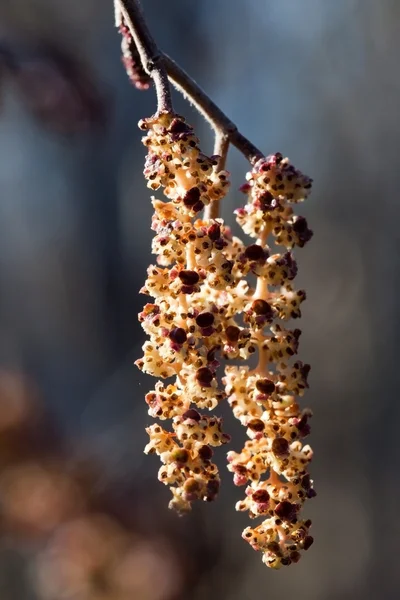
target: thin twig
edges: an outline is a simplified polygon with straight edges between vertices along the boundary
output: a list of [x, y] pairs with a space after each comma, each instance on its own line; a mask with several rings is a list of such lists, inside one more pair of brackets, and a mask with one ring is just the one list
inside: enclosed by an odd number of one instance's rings
[[230, 142], [253, 164], [258, 160], [264, 156], [262, 152], [244, 136], [239, 132], [236, 126], [202, 89], [175, 61], [168, 56], [164, 54], [164, 63], [170, 80], [178, 90], [188, 99], [210, 124], [213, 128], [218, 136], [221, 132], [228, 136]]
[[159, 50], [147, 26], [139, 0], [115, 0], [116, 6], [116, 13], [120, 9], [126, 24], [129, 29], [138, 50], [143, 68], [151, 76], [156, 90], [157, 98], [157, 109], [159, 112], [164, 111], [172, 112], [172, 102], [170, 88], [164, 60], [164, 56]]
[[125, 21], [130, 31], [139, 53], [143, 68], [152, 78], [156, 89], [159, 111], [163, 110], [172, 111], [172, 104], [168, 78], [175, 87], [187, 98], [212, 126], [218, 139], [222, 137], [228, 137], [229, 142], [233, 145], [254, 165], [264, 154], [242, 134], [238, 130], [236, 126], [191, 77], [174, 61], [160, 51], [146, 24], [139, 0], [115, 0], [116, 6], [116, 11], [121, 10]]
[[[230, 143], [228, 135], [220, 131], [216, 135], [214, 147], [214, 155], [219, 157], [217, 165], [217, 171], [225, 170], [226, 161]], [[204, 212], [204, 220], [207, 221], [218, 218], [220, 210], [220, 200], [215, 200], [205, 207]]]

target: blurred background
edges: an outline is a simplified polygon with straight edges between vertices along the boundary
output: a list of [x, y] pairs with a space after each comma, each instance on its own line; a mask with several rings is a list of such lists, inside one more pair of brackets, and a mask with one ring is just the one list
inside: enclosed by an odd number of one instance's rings
[[[396, 354], [400, 331], [396, 305], [400, 286], [397, 221], [399, 217], [400, 76], [399, 0], [237, 0], [173, 1], [149, 0], [143, 2], [150, 26], [159, 44], [195, 78], [253, 142], [267, 153], [280, 151], [315, 180], [314, 192], [302, 209], [315, 233], [312, 243], [299, 253], [299, 285], [308, 291], [302, 322], [301, 358], [312, 365], [307, 405], [314, 409], [312, 444], [316, 455], [311, 470], [319, 496], [307, 506], [316, 542], [297, 565], [271, 573], [239, 535], [248, 520], [233, 509], [243, 490], [235, 488], [220, 456], [223, 489], [216, 504], [198, 507], [183, 520], [168, 512], [169, 489], [156, 482], [157, 458], [143, 456], [148, 418], [143, 396], [154, 383], [133, 367], [144, 338], [136, 316], [146, 299], [138, 295], [149, 261], [151, 204], [142, 174], [145, 153], [136, 121], [155, 112], [154, 92], [137, 92], [124, 73], [111, 0], [1, 0], [0, 5], [0, 594], [1, 600], [175, 600], [210, 597], [231, 600], [295, 597], [299, 600], [398, 599], [400, 576], [397, 559], [400, 446], [396, 437], [399, 418]], [[231, 212], [244, 201], [237, 188], [244, 180], [247, 162], [233, 149], [227, 165], [232, 175], [232, 191], [224, 203], [224, 217], [232, 222]], [[196, 128], [205, 152], [212, 152], [212, 133], [188, 105], [176, 96], [176, 107]], [[245, 435], [225, 410], [227, 430], [233, 435], [232, 449], [240, 450]]]

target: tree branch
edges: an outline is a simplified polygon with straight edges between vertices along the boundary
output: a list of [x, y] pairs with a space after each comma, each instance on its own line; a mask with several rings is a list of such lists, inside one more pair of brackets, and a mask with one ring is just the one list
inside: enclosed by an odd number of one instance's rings
[[242, 134], [238, 130], [236, 126], [191, 77], [174, 61], [160, 51], [146, 24], [139, 0], [115, 0], [116, 15], [120, 10], [124, 20], [130, 31], [137, 48], [144, 70], [151, 76], [156, 89], [159, 111], [172, 111], [172, 103], [169, 84], [168, 80], [189, 100], [213, 128], [217, 137], [217, 141], [226, 138], [254, 165], [264, 154]]
[[157, 111], [162, 111], [173, 112], [171, 95], [169, 82], [164, 62], [164, 56], [159, 50], [147, 26], [139, 0], [115, 0], [115, 7], [116, 15], [121, 11], [124, 21], [129, 29], [138, 51], [143, 68], [153, 80], [157, 96]]

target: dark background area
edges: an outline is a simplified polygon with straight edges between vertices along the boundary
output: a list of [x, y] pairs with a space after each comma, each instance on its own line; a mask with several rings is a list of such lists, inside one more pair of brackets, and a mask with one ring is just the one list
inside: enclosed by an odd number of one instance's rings
[[[167, 513], [168, 490], [156, 481], [157, 459], [143, 456], [148, 418], [143, 396], [153, 383], [133, 366], [145, 338], [135, 316], [147, 299], [138, 295], [151, 257], [150, 194], [141, 175], [145, 154], [136, 122], [155, 111], [154, 91], [138, 92], [129, 83], [120, 60], [120, 38], [113, 26], [112, 2], [107, 0], [3, 0], [0, 5], [0, 362], [3, 373], [16, 372], [29, 377], [71, 453], [88, 456], [99, 465], [101, 486], [124, 498], [124, 512], [142, 524], [144, 536], [152, 537], [161, 529], [177, 548], [176, 559], [187, 576], [183, 585], [157, 596], [152, 576], [146, 592], [135, 592], [138, 600], [217, 597], [235, 600], [297, 596], [298, 600], [395, 600], [399, 587], [398, 548], [399, 446], [396, 433], [399, 419], [396, 355], [399, 333], [396, 297], [399, 289], [399, 207], [400, 81], [398, 73], [400, 3], [396, 0], [267, 0], [143, 1], [147, 18], [160, 47], [174, 57], [202, 86], [256, 145], [268, 153], [280, 151], [315, 180], [312, 196], [301, 209], [315, 233], [311, 243], [297, 253], [300, 270], [298, 284], [306, 289], [308, 298], [303, 310], [301, 358], [312, 365], [309, 392], [303, 401], [314, 410], [311, 444], [315, 451], [312, 473], [319, 496], [305, 509], [313, 520], [314, 545], [298, 564], [275, 573], [262, 566], [260, 557], [239, 538], [247, 519], [233, 510], [243, 491], [234, 487], [219, 454], [224, 489], [215, 504], [197, 508], [185, 521]], [[0, 541], [0, 597], [5, 600], [42, 598], [34, 581], [35, 559], [49, 541], [15, 538], [7, 532]], [[232, 223], [232, 211], [244, 201], [237, 188], [244, 180], [248, 164], [234, 149], [228, 156], [233, 188], [224, 202], [223, 216]], [[208, 126], [176, 95], [176, 107], [195, 126], [205, 152], [212, 152], [212, 136]], [[127, 600], [128, 595], [67, 595], [66, 590], [52, 600]], [[245, 435], [225, 410], [233, 449], [240, 450]], [[164, 570], [156, 568], [154, 577], [162, 579]]]

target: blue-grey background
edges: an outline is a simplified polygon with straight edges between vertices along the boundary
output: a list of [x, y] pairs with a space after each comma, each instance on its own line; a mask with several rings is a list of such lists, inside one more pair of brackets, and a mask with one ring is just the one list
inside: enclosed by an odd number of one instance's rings
[[[307, 508], [316, 542], [299, 564], [276, 573], [264, 568], [259, 557], [239, 537], [247, 519], [233, 510], [242, 493], [223, 469], [224, 490], [215, 505], [204, 507], [202, 517], [217, 529], [221, 555], [190, 595], [204, 599], [214, 594], [207, 581], [218, 582], [218, 596], [231, 600], [295, 597], [299, 600], [393, 600], [398, 597], [400, 578], [398, 563], [399, 516], [398, 369], [396, 364], [398, 337], [399, 244], [400, 44], [398, 33], [400, 6], [398, 0], [203, 0], [144, 0], [144, 7], [152, 30], [161, 47], [181, 63], [256, 145], [268, 153], [280, 151], [315, 180], [313, 193], [302, 209], [315, 233], [312, 243], [299, 252], [299, 282], [309, 295], [303, 311], [301, 358], [311, 364], [311, 388], [304, 402], [314, 410], [312, 439], [315, 455], [312, 471], [318, 496]], [[144, 154], [136, 121], [155, 112], [154, 92], [140, 93], [131, 86], [120, 63], [118, 34], [113, 28], [112, 0], [3, 0], [0, 4], [0, 35], [5, 44], [25, 52], [44, 45], [55, 46], [90, 73], [91, 83], [105, 106], [101, 122], [68, 134], [36, 117], [14, 77], [2, 75], [0, 92], [0, 358], [2, 365], [18, 368], [34, 376], [51, 411], [77, 446], [82, 444], [101, 460], [107, 477], [116, 484], [132, 477], [137, 481], [156, 478], [157, 460], [142, 455], [148, 418], [143, 398], [153, 381], [141, 375], [133, 365], [144, 339], [135, 315], [146, 300], [138, 295], [150, 256], [150, 195], [141, 176]], [[27, 597], [16, 582], [21, 564], [5, 546], [0, 555], [2, 600]], [[233, 149], [227, 165], [232, 175], [232, 191], [224, 203], [225, 219], [244, 200], [236, 189], [244, 179], [247, 162]], [[212, 152], [212, 136], [208, 126], [177, 96], [175, 105], [195, 127], [206, 152]], [[239, 449], [245, 438], [239, 427], [227, 418], [227, 429], [233, 433], [232, 448]], [[166, 503], [169, 492], [160, 484], [157, 491]]]

